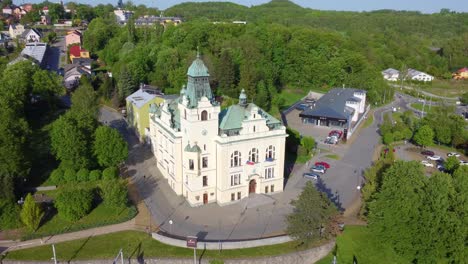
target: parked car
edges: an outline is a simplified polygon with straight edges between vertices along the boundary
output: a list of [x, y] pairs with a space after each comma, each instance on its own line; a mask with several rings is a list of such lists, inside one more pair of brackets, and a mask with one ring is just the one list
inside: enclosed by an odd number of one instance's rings
[[426, 167], [434, 167], [434, 165], [428, 161], [424, 160], [422, 160], [421, 163]]
[[331, 168], [330, 167], [330, 165], [326, 162], [320, 161], [322, 162], [317, 162], [313, 165], [318, 166], [322, 166], [326, 168], [327, 169]]
[[460, 165], [468, 165], [468, 162], [460, 160]]
[[337, 144], [338, 142], [339, 141], [337, 136], [330, 136], [326, 138], [325, 143], [328, 144]]
[[338, 130], [332, 130], [329, 134], [330, 138], [332, 136], [336, 136], [339, 140], [342, 136], [343, 132]]
[[451, 152], [446, 155], [449, 157], [454, 156], [458, 158], [459, 156], [460, 158], [460, 154], [453, 152]]
[[309, 108], [309, 105], [307, 104], [300, 104], [296, 106], [296, 109], [302, 111], [303, 111]]
[[441, 160], [441, 157], [436, 155], [432, 155], [434, 156], [427, 156], [426, 158], [430, 160], [437, 161], [437, 160]]
[[316, 172], [324, 174], [326, 172], [326, 168], [324, 166], [318, 165], [320, 166], [313, 166], [311, 169], [312, 172]]
[[307, 173], [305, 173], [304, 172], [303, 177], [314, 180], [318, 180], [320, 178], [319, 174], [311, 172]]
[[429, 156], [433, 156], [436, 154], [432, 151], [428, 150], [425, 150], [421, 152], [422, 155]]

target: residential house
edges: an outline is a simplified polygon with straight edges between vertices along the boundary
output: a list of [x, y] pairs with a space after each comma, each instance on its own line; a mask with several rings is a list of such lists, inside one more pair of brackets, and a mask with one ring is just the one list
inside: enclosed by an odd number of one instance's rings
[[67, 47], [74, 44], [81, 45], [82, 41], [82, 34], [81, 32], [77, 30], [75, 30], [67, 32], [67, 35], [65, 36], [66, 46]]
[[[305, 110], [299, 114], [303, 123], [319, 126], [335, 127], [346, 130], [344, 132], [351, 131], [352, 126], [362, 117], [366, 110], [366, 90], [347, 88], [334, 88], [317, 100], [310, 109]], [[344, 134], [347, 136], [350, 134], [346, 133]]]
[[73, 58], [72, 60], [72, 64], [79, 65], [83, 66], [91, 70], [92, 62], [93, 60], [89, 58]]
[[22, 35], [25, 31], [25, 29], [23, 25], [19, 24], [11, 24], [9, 27], [9, 33], [11, 38], [14, 39], [15, 39], [22, 36]]
[[434, 77], [426, 73], [413, 69], [409, 68], [411, 69], [408, 69], [405, 79], [410, 79], [410, 80], [426, 82], [433, 81]]
[[164, 101], [164, 95], [156, 88], [145, 84], [141, 84], [140, 89], [126, 98], [126, 105], [127, 121], [130, 127], [132, 127], [139, 137], [140, 141], [146, 141], [146, 139], [149, 135], [149, 111], [150, 105], [154, 103], [158, 105]]
[[46, 43], [35, 42], [31, 43], [27, 43], [24, 48], [20, 54], [20, 56], [15, 59], [8, 64], [11, 65], [24, 60], [30, 60], [35, 63], [39, 66], [44, 69], [47, 69], [48, 67], [46, 60], [44, 59], [47, 51], [48, 47]]
[[51, 23], [51, 19], [49, 15], [41, 15], [41, 19], [40, 24], [43, 25], [50, 25]]
[[466, 67], [459, 69], [457, 72], [452, 75], [453, 77], [453, 79], [458, 80], [467, 80], [468, 78], [468, 68]]
[[21, 37], [26, 43], [37, 42], [41, 42], [41, 40], [43, 36], [41, 32], [40, 32], [36, 29], [33, 28], [25, 31], [24, 31]]
[[28, 4], [24, 4], [19, 7], [27, 13], [31, 12], [32, 10], [33, 12], [33, 5], [30, 3], [26, 3]]
[[89, 52], [81, 47], [80, 45], [73, 45], [75, 46], [71, 46], [69, 50], [70, 61], [73, 61], [74, 58], [90, 58]]
[[179, 97], [174, 99], [166, 99], [160, 104], [152, 104], [150, 108], [150, 131], [151, 147], [156, 159], [156, 166], [168, 183], [168, 187], [178, 195], [183, 196], [191, 206], [198, 206], [210, 203], [225, 205], [238, 202], [252, 194], [268, 195], [283, 192], [286, 129], [281, 122], [253, 103], [250, 103], [244, 91], [239, 95], [239, 102], [221, 111], [220, 105], [214, 98], [209, 82], [209, 71], [198, 55], [189, 68], [187, 74], [187, 86], [182, 88]]
[[11, 15], [13, 14], [13, 10], [15, 7], [16, 6], [8, 5], [4, 7], [3, 6], [2, 13], [5, 14]]
[[42, 13], [45, 15], [48, 15], [49, 11], [49, 10], [48, 6], [44, 6], [42, 9]]
[[133, 13], [134, 12], [125, 10], [118, 8], [120, 9], [114, 10], [114, 14], [116, 17], [118, 23], [121, 24], [126, 24], [126, 22], [132, 15], [133, 17]]
[[390, 81], [398, 81], [400, 77], [400, 72], [398, 70], [391, 68], [390, 68], [381, 72], [383, 76], [384, 79]]
[[69, 90], [73, 89], [79, 85], [80, 78], [84, 75], [89, 77], [90, 75], [91, 77], [91, 69], [85, 66], [78, 64], [69, 64], [65, 66], [64, 71], [64, 86]]

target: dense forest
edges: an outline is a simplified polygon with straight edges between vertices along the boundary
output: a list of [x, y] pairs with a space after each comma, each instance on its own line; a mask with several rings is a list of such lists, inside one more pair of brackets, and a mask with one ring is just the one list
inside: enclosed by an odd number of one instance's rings
[[[263, 107], [275, 113], [284, 105], [284, 91], [298, 91], [303, 94], [310, 89], [325, 91], [332, 87], [355, 87], [367, 90], [371, 103], [382, 103], [384, 96], [390, 90], [381, 77], [380, 71], [390, 67], [398, 69], [413, 68], [430, 73], [439, 78], [450, 78], [452, 70], [468, 65], [468, 15], [444, 10], [437, 14], [428, 15], [415, 12], [380, 11], [359, 13], [349, 12], [318, 11], [300, 7], [289, 1], [277, 0], [250, 8], [232, 3], [186, 3], [175, 6], [165, 11], [164, 15], [182, 16], [185, 22], [178, 26], [136, 27], [131, 19], [126, 26], [120, 27], [111, 19], [99, 17], [93, 20], [85, 34], [84, 46], [98, 57], [105, 70], [112, 71], [117, 80], [118, 94], [121, 99], [136, 89], [139, 83], [148, 83], [158, 86], [167, 93], [177, 93], [186, 80], [185, 74], [199, 47], [205, 62], [210, 69], [212, 85], [218, 95], [236, 97], [242, 88], [246, 89], [249, 97]], [[246, 25], [232, 24], [232, 20], [246, 20]]]

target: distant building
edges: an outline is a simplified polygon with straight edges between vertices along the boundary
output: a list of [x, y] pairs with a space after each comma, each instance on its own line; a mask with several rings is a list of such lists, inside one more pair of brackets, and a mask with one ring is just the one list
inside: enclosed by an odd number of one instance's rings
[[7, 6], [3, 7], [2, 12], [4, 14], [12, 15], [13, 13], [13, 9], [16, 7], [12, 5], [9, 6]]
[[383, 71], [382, 72], [383, 77], [385, 80], [392, 81], [398, 81], [400, 77], [400, 71], [397, 70], [392, 68], [390, 68]]
[[22, 36], [22, 35], [25, 31], [25, 29], [23, 25], [19, 24], [11, 24], [9, 27], [9, 33], [11, 38], [15, 39]]
[[408, 69], [405, 79], [410, 79], [410, 80], [426, 82], [433, 81], [434, 77], [426, 73], [413, 69], [409, 68], [411, 69]]
[[67, 47], [74, 44], [81, 45], [82, 43], [82, 34], [81, 32], [77, 30], [72, 30], [74, 31], [69, 31], [65, 37], [66, 47]]
[[153, 16], [144, 16], [135, 20], [135, 25], [140, 26], [150, 26], [156, 24], [160, 24], [164, 26], [169, 24], [174, 25], [178, 25], [182, 23], [182, 19], [179, 17], [173, 17]]
[[140, 89], [126, 98], [127, 123], [133, 128], [139, 137], [140, 141], [145, 141], [148, 136], [149, 138], [149, 109], [151, 104], [159, 104], [165, 100], [162, 98], [168, 98], [161, 93], [157, 88], [149, 86], [150, 85], [140, 84]]
[[48, 47], [46, 43], [34, 42], [36, 43], [27, 43], [24, 48], [20, 54], [21, 55], [9, 63], [9, 65], [12, 65], [21, 61], [28, 60], [30, 60], [39, 66], [44, 69], [47, 69], [48, 67], [44, 58], [48, 49]]
[[32, 28], [25, 31], [23, 33], [21, 37], [24, 41], [24, 42], [28, 43], [37, 42], [41, 42], [41, 40], [43, 36], [41, 32], [40, 32], [36, 29]]
[[468, 79], [468, 68], [466, 67], [459, 69], [457, 72], [452, 75], [453, 79], [458, 80], [464, 80]]
[[334, 127], [350, 131], [354, 123], [358, 121], [366, 110], [366, 91], [358, 89], [348, 88], [334, 88], [324, 95], [312, 105], [312, 108], [304, 110], [304, 111], [298, 115], [302, 118], [303, 123], [306, 123], [318, 126]]
[[0, 32], [0, 47], [7, 47], [10, 40], [10, 38], [5, 34]]
[[42, 13], [45, 15], [48, 15], [49, 14], [49, 10], [48, 6], [44, 6], [42, 9]]
[[114, 14], [116, 17], [118, 23], [122, 24], [126, 24], [126, 23], [129, 18], [133, 16], [133, 12], [131, 11], [124, 10], [119, 8], [120, 9], [114, 10]]
[[89, 58], [73, 58], [72, 60], [72, 64], [83, 66], [91, 70], [93, 60]]
[[71, 46], [69, 50], [70, 61], [73, 61], [74, 58], [90, 58], [89, 52], [81, 47], [80, 45], [74, 45], [76, 46]]
[[49, 15], [41, 15], [41, 19], [40, 24], [45, 25], [50, 25], [51, 23], [51, 19]]

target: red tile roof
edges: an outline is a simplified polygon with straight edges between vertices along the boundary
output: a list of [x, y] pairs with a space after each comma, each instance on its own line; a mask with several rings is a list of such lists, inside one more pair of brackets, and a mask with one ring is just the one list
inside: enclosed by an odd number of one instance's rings
[[70, 47], [70, 55], [73, 55], [75, 57], [80, 57], [80, 53], [83, 51], [86, 52], [86, 50], [85, 49], [81, 49], [81, 47], [77, 45]]

